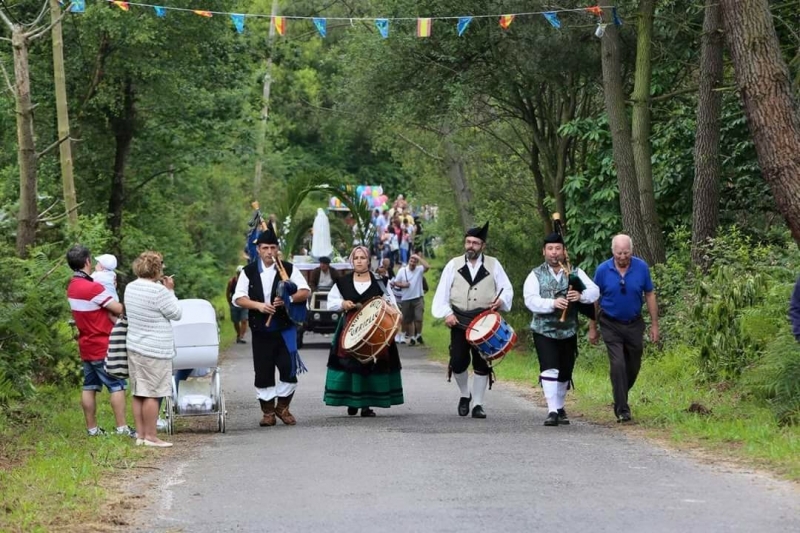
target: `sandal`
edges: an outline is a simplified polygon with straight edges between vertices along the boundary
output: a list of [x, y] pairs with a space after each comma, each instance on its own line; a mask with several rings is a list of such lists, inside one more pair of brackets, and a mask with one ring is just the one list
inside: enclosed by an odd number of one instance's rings
[[373, 410], [367, 407], [368, 408], [362, 408], [361, 412], [361, 416], [364, 417], [376, 417], [376, 412]]

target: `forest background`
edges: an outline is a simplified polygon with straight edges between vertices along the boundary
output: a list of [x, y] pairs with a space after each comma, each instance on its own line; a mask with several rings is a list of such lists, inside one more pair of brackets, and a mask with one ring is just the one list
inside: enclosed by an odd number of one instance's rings
[[[424, 230], [441, 238], [440, 255], [459, 253], [465, 226], [491, 221], [489, 253], [500, 257], [516, 287], [541, 260], [541, 237], [548, 231], [553, 211], [565, 215], [571, 259], [591, 273], [609, 254], [610, 238], [622, 230], [634, 236], [635, 252], [653, 265], [662, 316], [662, 343], [649, 348], [647, 358], [677, 360], [687, 389], [735, 391], [736, 400], [763, 405], [779, 435], [797, 444], [800, 415], [800, 356], [785, 317], [790, 291], [800, 269], [800, 199], [798, 91], [800, 84], [800, 35], [797, 0], [766, 1], [621, 0], [615, 4], [623, 25], [615, 25], [610, 8], [593, 14], [584, 2], [564, 1], [559, 30], [541, 16], [519, 16], [504, 30], [495, 18], [476, 18], [459, 38], [455, 20], [435, 20], [430, 38], [417, 38], [415, 20], [391, 22], [389, 38], [383, 40], [370, 17], [451, 16], [546, 11], [542, 2], [388, 0], [273, 3], [261, 1], [171, 1], [168, 6], [229, 12], [331, 17], [324, 40], [309, 20], [288, 20], [286, 35], [270, 35], [269, 18], [247, 18], [244, 33], [238, 34], [228, 16], [169, 11], [162, 19], [151, 8], [131, 6], [129, 11], [99, 0], [62, 19], [65, 83], [70, 122], [69, 134], [59, 133], [49, 7], [54, 1], [0, 0], [0, 295], [0, 429], [7, 435], [32, 416], [28, 408], [54, 387], [78, 389], [80, 370], [64, 290], [70, 275], [63, 254], [76, 241], [119, 258], [121, 282], [130, 279], [130, 263], [143, 249], [158, 249], [176, 280], [178, 296], [212, 299], [223, 313], [220, 295], [241, 255], [252, 199], [283, 220], [294, 208], [298, 191], [324, 183], [381, 185], [391, 198], [404, 193], [415, 205], [436, 204], [440, 216]], [[293, 232], [303, 234], [329, 195], [313, 192], [292, 217]], [[69, 203], [60, 156], [63, 143], [70, 147], [76, 202]], [[20, 40], [25, 37], [31, 101], [20, 104]], [[525, 332], [528, 320], [519, 292], [511, 324]], [[334, 239], [349, 240], [344, 224], [333, 220]], [[265, 103], [265, 74], [270, 79], [268, 107]]]

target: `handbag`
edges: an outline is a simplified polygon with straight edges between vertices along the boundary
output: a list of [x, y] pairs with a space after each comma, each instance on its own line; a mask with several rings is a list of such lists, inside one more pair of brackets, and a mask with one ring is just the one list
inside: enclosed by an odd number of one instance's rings
[[128, 356], [126, 342], [126, 338], [128, 327], [128, 322], [127, 317], [121, 316], [112, 328], [109, 338], [109, 344], [105, 364], [105, 369], [106, 373], [113, 377], [120, 379], [129, 379]]

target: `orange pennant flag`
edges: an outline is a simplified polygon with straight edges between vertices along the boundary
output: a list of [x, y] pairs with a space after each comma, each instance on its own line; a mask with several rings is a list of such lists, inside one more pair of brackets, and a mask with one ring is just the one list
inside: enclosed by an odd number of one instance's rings
[[118, 7], [124, 11], [129, 11], [130, 7], [129, 8], [129, 3], [125, 1], [116, 1], [116, 0], [112, 2]]
[[586, 8], [586, 11], [596, 16], [601, 17], [603, 12], [601, 7], [598, 5], [595, 6]]
[[286, 21], [285, 17], [281, 16], [275, 16], [272, 20], [276, 30], [281, 36], [285, 35], [286, 25]]
[[194, 13], [200, 16], [210, 18], [213, 16], [211, 12], [210, 11], [198, 10], [193, 10]]
[[511, 14], [512, 15], [501, 15], [499, 23], [502, 28], [506, 29], [510, 26], [514, 19], [515, 15]]

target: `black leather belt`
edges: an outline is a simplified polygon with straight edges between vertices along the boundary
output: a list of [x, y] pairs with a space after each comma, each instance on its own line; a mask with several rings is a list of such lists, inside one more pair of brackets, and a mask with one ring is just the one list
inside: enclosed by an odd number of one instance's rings
[[641, 314], [631, 319], [627, 320], [622, 320], [611, 316], [604, 312], [602, 312], [601, 317], [608, 319], [609, 321], [625, 325], [629, 325], [637, 322], [643, 319]]

